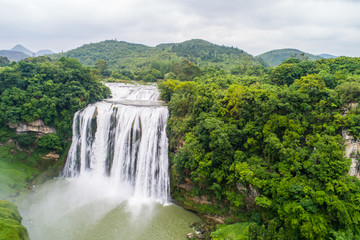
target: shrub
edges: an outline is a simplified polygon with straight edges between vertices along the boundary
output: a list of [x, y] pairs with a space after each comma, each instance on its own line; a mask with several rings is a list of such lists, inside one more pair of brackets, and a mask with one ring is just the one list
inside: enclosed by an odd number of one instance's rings
[[48, 150], [52, 151], [61, 152], [63, 149], [61, 140], [59, 136], [54, 133], [50, 134], [48, 134], [40, 137], [37, 142], [38, 145], [40, 149], [44, 150]]
[[28, 147], [32, 146], [36, 139], [36, 137], [34, 133], [30, 133], [28, 134], [22, 134], [17, 136], [16, 139], [16, 140], [20, 147], [24, 148], [28, 148]]

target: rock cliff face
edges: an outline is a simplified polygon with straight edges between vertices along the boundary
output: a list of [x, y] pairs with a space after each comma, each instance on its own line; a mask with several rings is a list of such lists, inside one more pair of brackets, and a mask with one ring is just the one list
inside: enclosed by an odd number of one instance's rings
[[48, 134], [56, 132], [56, 130], [52, 127], [46, 126], [42, 120], [35, 120], [35, 121], [27, 123], [22, 123], [10, 124], [9, 127], [12, 128], [16, 128], [16, 131], [17, 133], [34, 132], [40, 135]]
[[346, 157], [351, 159], [352, 163], [350, 167], [349, 174], [351, 176], [356, 176], [359, 180], [360, 178], [360, 163], [358, 159], [360, 158], [359, 152], [360, 148], [360, 142], [353, 137], [347, 130], [343, 130], [342, 134], [345, 142], [345, 155]]

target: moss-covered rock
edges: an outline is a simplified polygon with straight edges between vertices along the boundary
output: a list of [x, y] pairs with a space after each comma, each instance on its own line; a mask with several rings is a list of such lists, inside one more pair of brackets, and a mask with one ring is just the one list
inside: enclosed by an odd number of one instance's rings
[[28, 240], [30, 239], [27, 231], [25, 227], [21, 225], [21, 222], [22, 218], [19, 213], [17, 207], [13, 204], [9, 202], [4, 200], [0, 200], [0, 239], [3, 240]]
[[229, 225], [225, 225], [219, 226], [217, 230], [211, 234], [212, 239], [215, 240], [221, 240], [225, 239], [230, 240], [244, 240], [249, 239], [249, 223], [245, 222], [241, 222], [243, 223], [238, 223]]

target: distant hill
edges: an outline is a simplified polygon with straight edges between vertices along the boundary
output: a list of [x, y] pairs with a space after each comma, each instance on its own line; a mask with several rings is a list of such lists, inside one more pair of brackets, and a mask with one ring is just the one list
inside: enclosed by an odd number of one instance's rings
[[10, 64], [10, 60], [6, 57], [0, 56], [0, 67], [2, 67], [6, 66]]
[[11, 61], [19, 61], [26, 58], [31, 57], [36, 57], [41, 56], [55, 54], [50, 50], [40, 50], [35, 53], [30, 50], [19, 44], [18, 44], [15, 46], [10, 50], [0, 50], [0, 56], [6, 57]]
[[290, 58], [294, 58], [312, 60], [317, 60], [322, 58], [321, 56], [317, 56], [312, 54], [306, 53], [297, 49], [281, 49], [277, 50], [273, 50], [259, 55], [257, 57], [262, 59], [264, 62], [270, 66], [274, 67], [281, 64], [284, 61]]
[[166, 62], [171, 63], [186, 58], [200, 66], [218, 66], [227, 69], [238, 65], [242, 62], [249, 62], [252, 64], [260, 64], [259, 61], [249, 54], [239, 49], [231, 47], [220, 46], [203, 40], [196, 39], [178, 43], [173, 43], [161, 44], [155, 47], [151, 47], [144, 45], [125, 42], [124, 41], [108, 40], [97, 43], [87, 44], [73, 50], [67, 52], [53, 55], [56, 57], [64, 56], [76, 58], [84, 64], [94, 66], [96, 61], [100, 59], [105, 60], [110, 68], [135, 70], [141, 68], [146, 68], [155, 62]]
[[31, 51], [23, 46], [19, 44], [15, 46], [10, 50], [13, 51], [21, 52], [29, 56], [35, 56], [35, 53]]
[[86, 44], [78, 48], [71, 50], [67, 52], [53, 55], [55, 57], [59, 57], [63, 56], [75, 58], [85, 65], [94, 66], [96, 62], [101, 59], [105, 60], [110, 68], [119, 68], [121, 69], [130, 67], [132, 69], [139, 68], [148, 63], [149, 60], [164, 59], [170, 59], [175, 55], [165, 56], [161, 56], [160, 51], [154, 48], [139, 44], [135, 44], [122, 41], [111, 40], [108, 40], [97, 43]]
[[320, 55], [316, 55], [321, 57], [324, 58], [328, 59], [331, 58], [336, 58], [339, 56], [336, 56], [328, 54], [318, 54]]
[[168, 51], [173, 52], [177, 54], [177, 56], [186, 58], [200, 66], [220, 66], [226, 69], [230, 66], [235, 66], [242, 62], [252, 62], [255, 64], [260, 64], [259, 61], [249, 54], [244, 51], [237, 48], [217, 45], [204, 40], [198, 39], [194, 39], [179, 43], [161, 44], [156, 47]]
[[30, 57], [30, 56], [25, 54], [22, 52], [7, 50], [0, 50], [0, 56], [6, 57], [7, 58], [11, 61], [19, 61], [26, 58]]
[[41, 56], [54, 54], [54, 52], [50, 50], [40, 50], [35, 53], [36, 56]]

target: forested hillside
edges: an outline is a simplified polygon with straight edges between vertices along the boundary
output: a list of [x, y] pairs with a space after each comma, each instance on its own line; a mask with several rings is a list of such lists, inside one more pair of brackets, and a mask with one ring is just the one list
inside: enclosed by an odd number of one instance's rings
[[182, 43], [162, 44], [156, 47], [164, 50], [168, 50], [177, 54], [177, 56], [183, 57], [189, 60], [197, 65], [201, 67], [216, 67], [224, 69], [229, 70], [242, 64], [251, 65], [257, 65], [260, 63], [256, 59], [242, 50], [232, 47], [220, 46], [206, 41], [204, 40], [197, 39], [193, 40], [189, 40]]
[[351, 160], [344, 158], [344, 143], [342, 137], [342, 130], [347, 129], [357, 140], [360, 136], [360, 107], [349, 108], [360, 101], [360, 58], [348, 58], [342, 57], [335, 59], [322, 59], [314, 62], [291, 59], [273, 69], [269, 73], [251, 77], [244, 75], [235, 76], [217, 72], [207, 73], [191, 81], [168, 80], [159, 84], [162, 99], [168, 102], [170, 117], [168, 124], [173, 180], [173, 197], [182, 203], [185, 207], [206, 215], [222, 219], [229, 225], [222, 227], [212, 234], [213, 239], [360, 239], [360, 180], [348, 175]]
[[110, 77], [114, 79], [143, 80], [150, 82], [154, 82], [160, 79], [166, 79], [171, 78], [177, 74], [176, 67], [186, 59], [193, 63], [199, 67], [213, 67], [219, 69], [223, 69], [228, 72], [232, 71], [234, 72], [245, 71], [250, 68], [257, 67], [261, 67], [261, 63], [256, 59], [243, 51], [236, 48], [221, 46], [202, 40], [191, 40], [180, 43], [161, 44], [155, 47], [149, 47], [144, 45], [136, 44], [113, 40], [108, 40], [102, 42], [84, 45], [78, 48], [65, 53], [54, 55], [54, 57], [64, 56], [76, 58], [83, 64], [101, 68], [103, 76]]
[[275, 67], [279, 65], [284, 61], [291, 58], [295, 58], [303, 60], [308, 60], [312, 61], [321, 59], [323, 57], [307, 53], [306, 53], [297, 49], [277, 49], [279, 50], [274, 50], [258, 55], [257, 58], [262, 59], [268, 66]]

